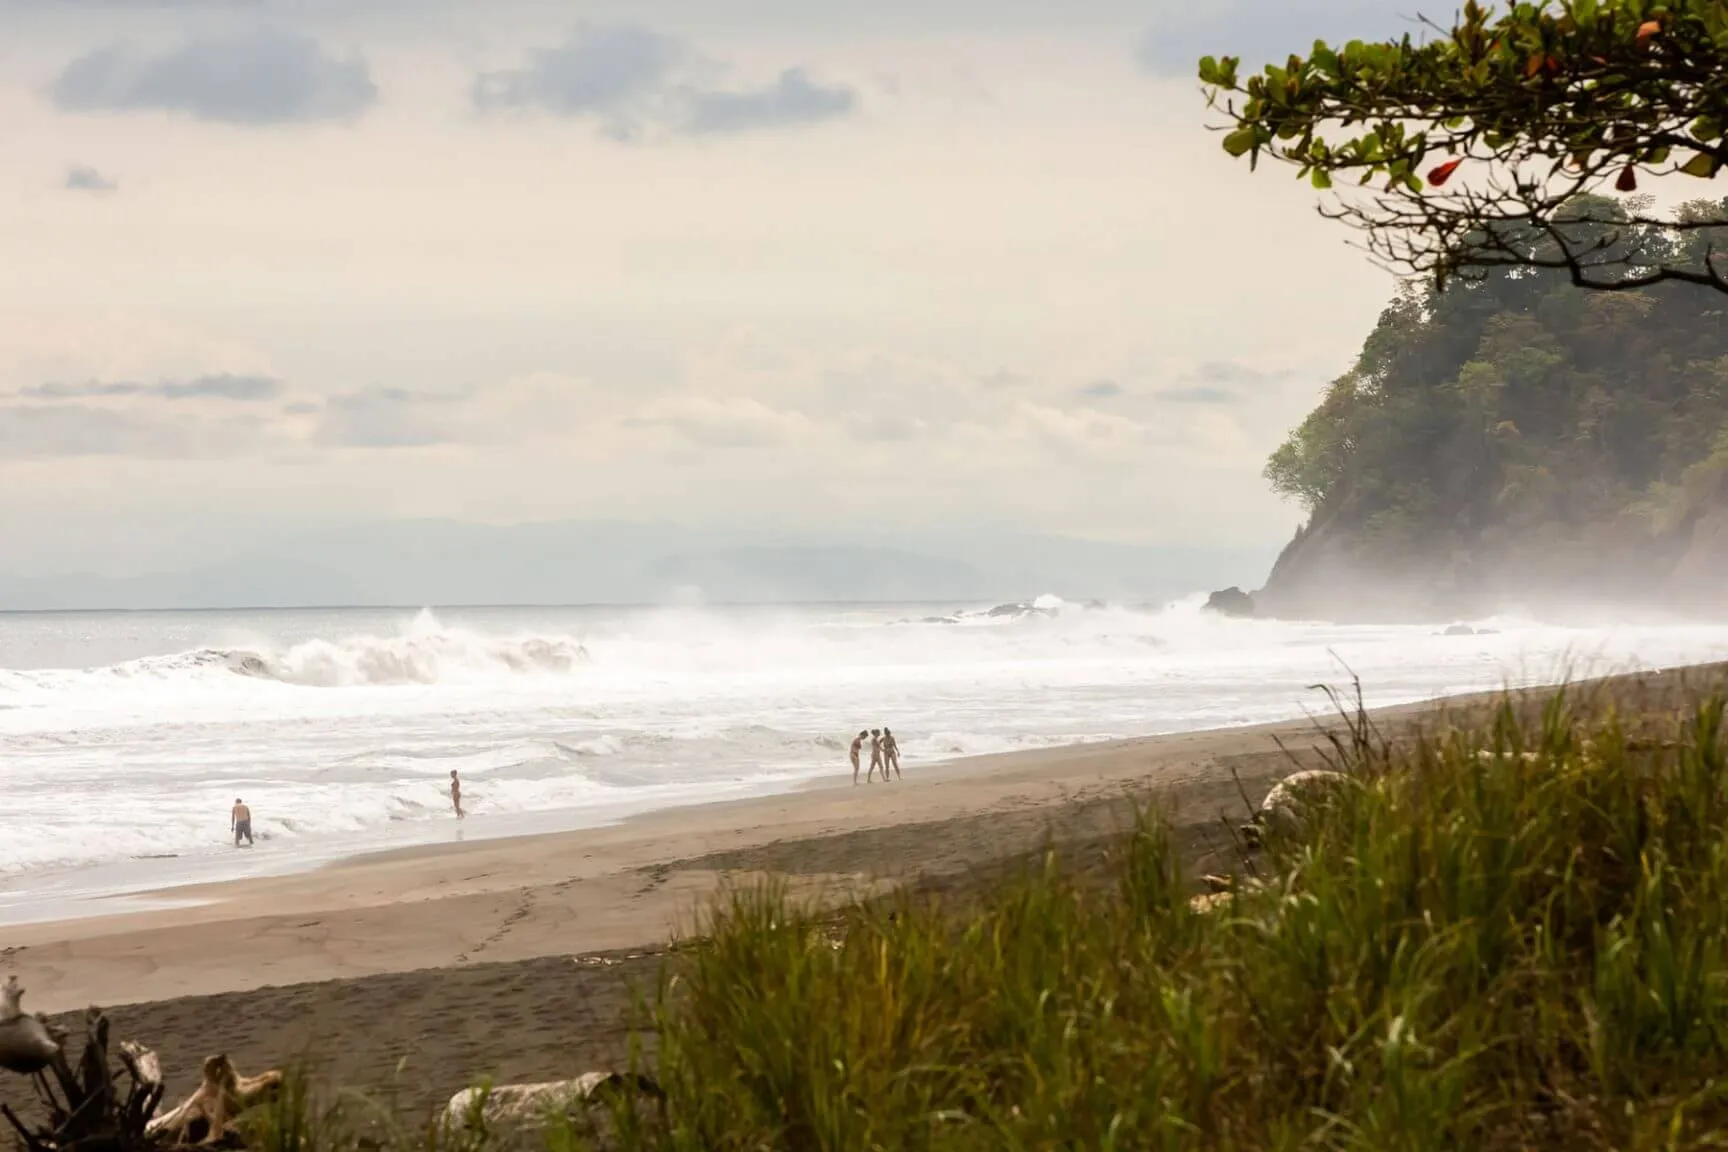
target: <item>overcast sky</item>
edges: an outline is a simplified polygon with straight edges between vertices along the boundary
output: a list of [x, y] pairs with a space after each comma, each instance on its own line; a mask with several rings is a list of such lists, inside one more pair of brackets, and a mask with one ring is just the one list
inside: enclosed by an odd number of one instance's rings
[[1202, 51], [1278, 56], [1325, 36], [1396, 32], [1405, 9], [1389, 0], [1174, 2], [1167, 0], [654, 0], [582, 4], [502, 0], [0, 0], [0, 251], [0, 570], [129, 572], [281, 529], [383, 517], [658, 519], [746, 526], [1004, 524], [1126, 542], [1253, 543], [1288, 534], [1298, 517], [1259, 477], [1265, 455], [1352, 357], [1391, 288], [1286, 172], [1249, 173], [1219, 152], [1191, 67]]

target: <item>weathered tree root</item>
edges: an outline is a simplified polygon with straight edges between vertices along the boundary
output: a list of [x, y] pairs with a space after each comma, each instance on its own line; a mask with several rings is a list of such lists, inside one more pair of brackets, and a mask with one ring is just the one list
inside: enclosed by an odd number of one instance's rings
[[[54, 1056], [34, 1073], [35, 1090], [49, 1113], [48, 1126], [31, 1129], [8, 1107], [0, 1105], [0, 1113], [20, 1137], [25, 1152], [148, 1152], [153, 1147], [145, 1128], [163, 1092], [159, 1063], [153, 1052], [135, 1044], [121, 1043], [118, 1058], [130, 1082], [123, 1097], [109, 1058], [109, 1023], [97, 1008], [88, 1009], [86, 1015], [86, 1041], [75, 1072], [65, 1059], [63, 1038], [49, 1034], [54, 1046]], [[14, 980], [8, 983], [5, 1005], [16, 1012], [23, 993]], [[17, 1015], [11, 1020], [36, 1019]]]
[[205, 1058], [202, 1070], [202, 1080], [197, 1090], [173, 1110], [149, 1122], [143, 1133], [151, 1140], [161, 1144], [188, 1145], [212, 1145], [237, 1136], [232, 1122], [249, 1108], [270, 1098], [282, 1086], [283, 1074], [278, 1070], [270, 1070], [253, 1077], [240, 1077], [226, 1054], [219, 1054]]

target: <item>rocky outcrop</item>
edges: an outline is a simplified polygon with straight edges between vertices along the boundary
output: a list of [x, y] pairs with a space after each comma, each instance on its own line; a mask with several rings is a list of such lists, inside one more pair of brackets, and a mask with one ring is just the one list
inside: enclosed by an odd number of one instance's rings
[[1254, 598], [1238, 587], [1232, 587], [1211, 593], [1205, 606], [1206, 610], [1226, 616], [1242, 618], [1254, 617], [1257, 613]]
[[1472, 614], [1454, 607], [1456, 578], [1447, 557], [1409, 555], [1379, 555], [1362, 547], [1353, 529], [1335, 518], [1317, 519], [1300, 528], [1278, 557], [1263, 587], [1252, 595], [1259, 616], [1281, 619], [1321, 619], [1345, 622], [1439, 621]]
[[1717, 506], [1698, 516], [1692, 523], [1686, 537], [1686, 545], [1674, 567], [1667, 585], [1667, 592], [1674, 602], [1700, 610], [1728, 610], [1728, 506]]
[[1262, 588], [1252, 594], [1258, 615], [1268, 618], [1326, 620], [1341, 623], [1429, 623], [1441, 629], [1460, 621], [1505, 613], [1595, 619], [1608, 606], [1655, 618], [1728, 614], [1728, 499], [1667, 533], [1652, 533], [1648, 522], [1628, 515], [1605, 523], [1576, 526], [1548, 525], [1517, 531], [1503, 525], [1464, 527], [1392, 545], [1340, 517], [1317, 518], [1299, 530], [1280, 555]]

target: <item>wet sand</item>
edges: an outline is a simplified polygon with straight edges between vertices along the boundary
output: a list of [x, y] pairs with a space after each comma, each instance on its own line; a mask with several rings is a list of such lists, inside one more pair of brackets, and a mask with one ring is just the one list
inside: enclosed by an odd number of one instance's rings
[[[1325, 741], [1314, 722], [1305, 721], [970, 759], [919, 771], [894, 784], [821, 786], [793, 794], [656, 813], [601, 830], [423, 848], [362, 858], [307, 874], [174, 891], [205, 904], [3, 930], [0, 969], [19, 973], [32, 1009], [60, 1014], [93, 1002], [109, 1008], [118, 1034], [157, 1048], [175, 1093], [190, 1089], [203, 1056], [226, 1051], [244, 1072], [306, 1058], [320, 1082], [387, 1092], [413, 1116], [481, 1077], [515, 1080], [560, 1077], [625, 1061], [632, 986], [651, 989], [667, 942], [692, 930], [697, 911], [721, 884], [775, 874], [812, 899], [876, 892], [898, 883], [961, 890], [1054, 840], [1083, 862], [1127, 824], [1134, 804], [1153, 800], [1170, 815], [1192, 869], [1228, 866], [1228, 822], [1238, 822], [1291, 763]], [[1713, 666], [1601, 683], [1592, 692], [1633, 712], [1673, 704], [1689, 686], [1724, 684], [1728, 668]], [[1374, 722], [1387, 734], [1481, 715], [1481, 697], [1377, 711]], [[14, 1085], [0, 1083], [0, 1100], [17, 1095]]]

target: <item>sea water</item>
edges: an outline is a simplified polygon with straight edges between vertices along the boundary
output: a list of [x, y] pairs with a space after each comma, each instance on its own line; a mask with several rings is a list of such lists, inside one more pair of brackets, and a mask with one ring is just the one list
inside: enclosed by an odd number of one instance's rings
[[[1201, 612], [1198, 598], [1164, 606], [1078, 605], [1050, 596], [1022, 605], [743, 608], [340, 610], [0, 614], [0, 922], [67, 914], [66, 901], [308, 867], [358, 852], [429, 842], [597, 826], [641, 811], [793, 789], [812, 779], [849, 780], [846, 747], [860, 728], [893, 727], [910, 777], [952, 757], [1292, 718], [1329, 708], [1314, 686], [1361, 680], [1370, 706], [1413, 701], [1441, 694], [1728, 658], [1728, 626], [1602, 624], [1582, 629], [1511, 619], [1475, 622], [1489, 634], [1443, 636], [1434, 626], [1354, 627], [1225, 619]], [[229, 807], [239, 797], [252, 808], [256, 848], [236, 851], [229, 835]], [[469, 818], [457, 829], [446, 793], [451, 769], [460, 770]]]

